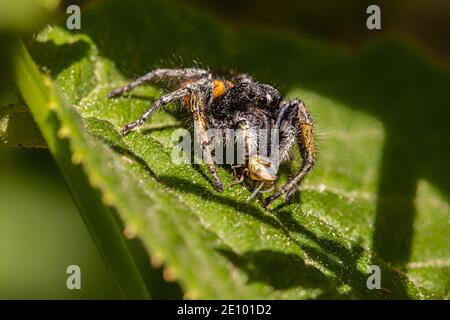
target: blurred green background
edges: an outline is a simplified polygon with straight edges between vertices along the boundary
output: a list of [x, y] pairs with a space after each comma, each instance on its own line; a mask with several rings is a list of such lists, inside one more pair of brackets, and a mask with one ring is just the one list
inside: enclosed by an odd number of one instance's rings
[[[355, 48], [381, 37], [393, 35], [400, 36], [415, 42], [428, 50], [433, 52], [444, 59], [450, 59], [450, 43], [443, 38], [450, 33], [450, 2], [446, 0], [380, 0], [376, 1], [368, 0], [352, 0], [338, 1], [320, 0], [314, 1], [302, 0], [296, 1], [288, 0], [272, 1], [268, 0], [230, 1], [188, 0], [196, 8], [200, 8], [239, 27], [251, 27], [265, 30], [282, 31], [288, 31], [297, 34], [330, 42], [341, 47]], [[382, 30], [370, 31], [365, 28], [366, 15], [365, 11], [368, 6], [374, 4], [380, 6], [382, 18]], [[181, 0], [177, 2], [187, 2]]]
[[[0, 299], [69, 299], [88, 298], [113, 299], [119, 297], [115, 287], [95, 247], [78, 211], [52, 158], [46, 150], [19, 150], [0, 148], [0, 295]], [[67, 290], [66, 285], [66, 267], [73, 264], [80, 266], [82, 274], [82, 290]]]
[[[0, 148], [0, 299], [27, 298], [98, 299], [119, 297], [81, 218], [51, 157], [46, 150], [12, 149]], [[443, 68], [447, 68], [450, 57], [450, 42], [444, 37], [450, 35], [450, 2], [442, 0], [421, 1], [417, 0], [379, 1], [354, 0], [340, 1], [265, 1], [241, 1], [182, 0], [176, 1], [212, 16], [236, 28], [251, 28], [261, 30], [280, 31], [303, 35], [326, 42], [346, 51], [351, 51], [382, 37], [398, 37], [418, 47]], [[29, 10], [18, 11], [14, 19], [2, 20], [0, 38], [12, 30], [30, 33], [38, 29], [46, 19], [63, 20], [65, 8], [68, 4], [79, 3], [83, 10], [89, 10], [90, 1], [65, 1], [59, 5], [59, 10], [53, 11], [54, 3], [49, 1], [43, 6], [54, 13], [50, 14], [44, 10], [41, 18], [34, 20], [26, 18]], [[365, 26], [365, 8], [370, 4], [379, 4], [382, 9], [382, 31], [368, 31]], [[72, 264], [80, 265], [83, 276], [82, 291], [69, 291], [66, 287], [66, 267]], [[3, 76], [8, 73], [7, 59], [2, 59]], [[15, 4], [20, 9], [35, 1], [22, 1]], [[448, 192], [448, 182], [442, 182], [442, 177], [434, 177]], [[395, 152], [395, 138], [394, 143], [385, 147], [385, 152]], [[386, 165], [393, 166], [395, 161], [390, 159]], [[5, 1], [0, 1], [0, 8], [5, 8]], [[177, 293], [172, 297], [179, 297], [178, 289], [172, 289]], [[387, 126], [395, 126], [386, 119]], [[161, 290], [160, 297], [168, 297]], [[8, 86], [3, 79], [0, 85]], [[384, 182], [388, 185], [393, 181], [389, 180]], [[434, 106], [441, 109], [446, 106]]]

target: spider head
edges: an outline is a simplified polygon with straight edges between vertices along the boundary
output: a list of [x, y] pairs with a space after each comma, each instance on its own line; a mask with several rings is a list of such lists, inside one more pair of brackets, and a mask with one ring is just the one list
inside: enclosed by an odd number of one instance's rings
[[263, 109], [276, 109], [281, 99], [281, 95], [276, 89], [269, 85], [250, 82], [240, 82], [233, 87], [232, 99], [235, 104], [242, 106], [254, 106]]
[[248, 165], [248, 170], [250, 178], [254, 180], [268, 182], [274, 182], [277, 178], [277, 170], [272, 160], [266, 157], [258, 155], [254, 155], [249, 158]]

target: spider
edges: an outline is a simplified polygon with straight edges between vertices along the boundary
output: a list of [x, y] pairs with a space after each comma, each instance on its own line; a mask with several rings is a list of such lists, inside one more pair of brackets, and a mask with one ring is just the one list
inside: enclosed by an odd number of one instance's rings
[[[246, 146], [245, 163], [232, 166], [236, 180], [231, 184], [243, 182], [245, 173], [258, 183], [250, 199], [260, 192], [271, 192], [277, 179], [278, 163], [289, 160], [289, 155], [294, 143], [298, 143], [303, 162], [299, 171], [274, 193], [262, 201], [265, 207], [284, 194], [287, 202], [291, 200], [301, 181], [308, 173], [315, 164], [315, 147], [313, 133], [313, 121], [310, 113], [301, 99], [283, 100], [278, 90], [269, 85], [256, 82], [248, 74], [231, 74], [227, 75], [213, 74], [208, 70], [197, 68], [184, 68], [182, 69], [156, 69], [122, 87], [112, 90], [109, 94], [110, 98], [119, 96], [147, 82], [171, 81], [177, 83], [177, 88], [173, 91], [161, 96], [136, 120], [124, 126], [121, 133], [125, 135], [139, 127], [159, 109], [165, 105], [179, 100], [192, 113], [194, 128], [200, 132], [200, 141], [205, 161], [208, 165], [216, 188], [218, 192], [223, 191], [223, 185], [218, 175], [216, 165], [211, 156], [211, 138], [206, 133], [208, 129], [241, 129], [240, 138]], [[270, 156], [260, 155], [249, 146], [257, 144], [261, 136], [257, 134], [250, 134], [252, 129], [278, 129], [279, 136], [277, 164]], [[236, 173], [237, 168], [244, 168], [239, 178]], [[269, 190], [261, 190], [264, 184], [272, 186]]]

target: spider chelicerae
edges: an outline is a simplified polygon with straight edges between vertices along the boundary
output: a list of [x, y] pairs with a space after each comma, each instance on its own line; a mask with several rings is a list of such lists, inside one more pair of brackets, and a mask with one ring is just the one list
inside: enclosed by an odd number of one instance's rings
[[[303, 162], [299, 171], [282, 186], [270, 196], [263, 200], [264, 206], [268, 205], [280, 196], [285, 195], [287, 202], [291, 200], [300, 183], [315, 164], [315, 147], [313, 133], [313, 121], [309, 111], [300, 99], [283, 100], [278, 90], [269, 85], [256, 82], [247, 74], [230, 74], [226, 76], [212, 73], [208, 70], [197, 68], [185, 68], [181, 69], [156, 69], [135, 80], [127, 85], [116, 89], [110, 92], [109, 97], [117, 97], [147, 82], [169, 81], [177, 84], [176, 89], [160, 97], [135, 121], [124, 126], [121, 133], [126, 134], [139, 127], [159, 109], [165, 105], [179, 100], [192, 113], [194, 127], [199, 133], [199, 142], [201, 146], [216, 188], [218, 192], [223, 191], [223, 184], [218, 175], [216, 165], [211, 156], [211, 137], [206, 133], [210, 129], [239, 129], [237, 140], [241, 141], [246, 147], [244, 163], [232, 165], [236, 180], [232, 184], [242, 182], [245, 174], [258, 183], [250, 199], [260, 192], [271, 192], [277, 177], [278, 166], [281, 162], [290, 160], [289, 154], [296, 141], [299, 146]], [[260, 134], [253, 132], [269, 132], [278, 129], [277, 158], [271, 156], [274, 150], [269, 150], [269, 155], [258, 154], [258, 141], [263, 140]], [[241, 175], [236, 174], [236, 168], [242, 168]], [[263, 185], [272, 186], [267, 190], [263, 190]]]

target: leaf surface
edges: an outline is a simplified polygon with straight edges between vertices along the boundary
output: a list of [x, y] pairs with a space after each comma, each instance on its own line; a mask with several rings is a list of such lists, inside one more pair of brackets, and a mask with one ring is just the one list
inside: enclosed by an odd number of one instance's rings
[[[311, 41], [287, 36], [234, 31], [185, 8], [158, 2], [136, 1], [126, 6], [118, 0], [91, 8], [83, 13], [82, 31], [73, 34], [58, 27], [47, 28], [28, 44], [32, 55], [42, 70], [54, 79], [71, 108], [62, 107], [55, 110], [61, 125], [60, 136], [69, 139], [73, 161], [81, 164], [92, 185], [101, 190], [104, 202], [118, 211], [126, 226], [126, 234], [140, 237], [154, 260], [166, 263], [166, 278], [180, 279], [188, 297], [229, 299], [234, 298], [443, 298], [449, 295], [450, 279], [448, 172], [442, 169], [449, 160], [448, 131], [442, 119], [420, 126], [420, 132], [414, 131], [420, 117], [415, 113], [430, 95], [437, 102], [448, 101], [450, 76], [429, 63], [412, 49], [394, 42], [376, 44], [354, 55], [345, 54]], [[208, 172], [204, 166], [174, 165], [171, 160], [172, 145], [170, 140], [172, 131], [185, 125], [178, 109], [170, 108], [155, 115], [143, 130], [124, 137], [119, 134], [120, 128], [140, 115], [160, 94], [159, 88], [149, 85], [138, 89], [130, 96], [112, 100], [107, 98], [109, 91], [164, 63], [166, 67], [173, 53], [181, 56], [188, 66], [195, 57], [212, 68], [227, 67], [254, 74], [259, 80], [279, 85], [288, 97], [301, 97], [309, 107], [315, 119], [318, 144], [318, 164], [301, 188], [301, 196], [290, 206], [278, 200], [271, 211], [264, 210], [259, 203], [246, 203], [251, 190], [241, 184], [217, 194], [208, 179]], [[375, 264], [381, 267], [382, 290], [367, 289], [368, 267]], [[219, 173], [226, 186], [232, 179], [232, 174], [221, 167]], [[299, 169], [300, 162], [297, 156], [280, 180], [286, 179], [287, 172]], [[420, 114], [429, 122], [442, 110], [430, 105], [433, 116]], [[419, 161], [419, 152], [410, 137], [421, 144], [425, 162]], [[429, 84], [418, 88], [414, 78], [419, 76]], [[444, 153], [437, 157], [437, 149]]]

